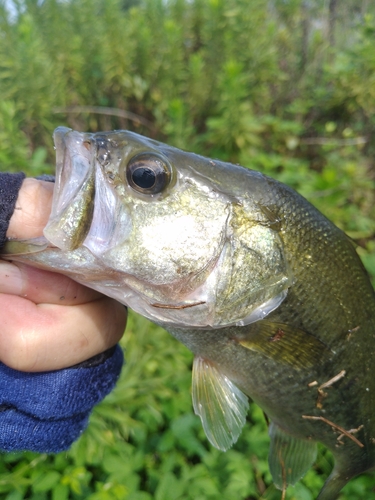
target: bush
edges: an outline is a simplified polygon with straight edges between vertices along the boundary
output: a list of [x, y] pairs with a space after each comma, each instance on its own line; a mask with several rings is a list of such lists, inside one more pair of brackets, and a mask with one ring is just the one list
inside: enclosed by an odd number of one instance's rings
[[[375, 7], [366, 1], [330, 2], [331, 15], [326, 2], [239, 0], [18, 0], [10, 10], [0, 1], [0, 168], [6, 172], [22, 169], [32, 176], [53, 170], [54, 154], [51, 136], [54, 127], [63, 124], [79, 130], [94, 131], [125, 127], [185, 149], [258, 169], [296, 188], [357, 242], [359, 252], [370, 274], [375, 278], [375, 172], [374, 161], [375, 59], [374, 55]], [[191, 354], [159, 328], [132, 314], [123, 342], [128, 361], [116, 390], [94, 411], [89, 428], [69, 452], [51, 456], [28, 453], [3, 455], [0, 467], [0, 496], [6, 500], [31, 499], [145, 500], [192, 499], [279, 499], [281, 494], [273, 487], [267, 464], [268, 439], [265, 421], [259, 407], [252, 407], [244, 433], [233, 449], [224, 454], [207, 445], [198, 417], [192, 414], [190, 395]], [[330, 454], [321, 448], [317, 464], [295, 488], [288, 488], [288, 498], [314, 499], [333, 463]], [[348, 483], [340, 499], [375, 498], [371, 490], [373, 479], [367, 474]]]

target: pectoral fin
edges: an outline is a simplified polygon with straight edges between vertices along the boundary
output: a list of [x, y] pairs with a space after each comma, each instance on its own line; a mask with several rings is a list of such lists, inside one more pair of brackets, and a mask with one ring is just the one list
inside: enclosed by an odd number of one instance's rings
[[266, 356], [276, 360], [293, 366], [298, 369], [312, 366], [321, 361], [324, 354], [328, 354], [329, 350], [320, 340], [300, 329], [284, 324], [263, 320], [243, 329], [240, 337], [235, 339], [245, 348], [262, 353]]
[[269, 433], [271, 440], [268, 459], [270, 470], [275, 486], [280, 489], [284, 489], [289, 485], [293, 485], [303, 477], [316, 460], [317, 452], [317, 446], [315, 442], [295, 438], [285, 432], [272, 422], [269, 428]]
[[216, 368], [216, 366], [207, 360], [199, 357], [195, 357], [193, 367], [193, 373], [192, 394], [195, 413], [200, 416], [205, 433], [212, 445], [223, 451], [228, 450], [237, 440], [245, 423], [248, 409], [248, 399], [229, 379]]

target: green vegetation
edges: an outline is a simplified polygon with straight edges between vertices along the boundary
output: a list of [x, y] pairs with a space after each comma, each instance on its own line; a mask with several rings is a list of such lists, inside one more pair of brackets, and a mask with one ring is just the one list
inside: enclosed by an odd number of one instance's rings
[[[92, 131], [125, 127], [185, 149], [258, 169], [296, 188], [356, 241], [362, 260], [375, 281], [375, 50], [375, 5], [367, 1], [239, 0], [17, 0], [10, 14], [0, 0], [0, 169], [6, 171], [23, 170], [32, 176], [53, 171], [54, 155], [51, 133], [56, 125], [66, 125], [79, 130]], [[36, 499], [135, 500], [281, 499], [272, 483], [267, 464], [268, 436], [262, 412], [254, 406], [248, 416], [249, 423], [237, 444], [225, 454], [209, 446], [197, 417], [192, 414], [190, 390], [191, 354], [164, 331], [133, 314], [123, 342], [128, 360], [117, 388], [94, 412], [88, 430], [69, 452], [51, 456], [28, 453], [2, 455], [0, 466], [0, 498], [6, 500]], [[296, 487], [288, 489], [287, 499], [313, 500], [332, 466], [331, 456], [322, 448], [316, 465]], [[340, 500], [375, 499], [373, 475], [363, 475], [346, 486]]]

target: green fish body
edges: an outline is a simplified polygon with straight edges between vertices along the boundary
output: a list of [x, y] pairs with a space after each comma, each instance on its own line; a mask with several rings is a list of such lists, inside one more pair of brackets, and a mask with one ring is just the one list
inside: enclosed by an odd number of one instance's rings
[[26, 242], [8, 242], [3, 257], [63, 273], [122, 302], [166, 329], [195, 353], [193, 372], [193, 404], [211, 444], [225, 451], [237, 440], [245, 421], [249, 397], [263, 409], [270, 422], [270, 441], [269, 465], [276, 486], [281, 489], [298, 481], [315, 462], [317, 441], [326, 446], [334, 455], [335, 467], [319, 495], [319, 500], [333, 500], [351, 478], [375, 467], [375, 378], [371, 372], [375, 352], [375, 294], [351, 240], [302, 197], [290, 188], [257, 172], [185, 152], [127, 131], [85, 134], [59, 127], [55, 133], [57, 156], [56, 182], [52, 211], [44, 239]]

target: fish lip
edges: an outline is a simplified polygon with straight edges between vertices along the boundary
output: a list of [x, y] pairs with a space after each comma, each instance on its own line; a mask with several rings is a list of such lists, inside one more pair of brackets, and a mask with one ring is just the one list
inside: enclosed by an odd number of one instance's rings
[[55, 183], [52, 201], [52, 205], [50, 217], [47, 225], [44, 230], [44, 234], [47, 239], [58, 247], [61, 248], [65, 246], [65, 242], [68, 249], [69, 243], [66, 237], [63, 237], [61, 227], [61, 219], [64, 213], [77, 198], [83, 185], [92, 174], [93, 170], [91, 146], [90, 146], [92, 134], [78, 132], [66, 127], [58, 127], [54, 132], [53, 136], [56, 150], [56, 162]]
[[[53, 209], [60, 210], [64, 208], [72, 201], [80, 187], [91, 171], [91, 154], [88, 148], [83, 145], [91, 140], [91, 134], [81, 133], [66, 127], [57, 127], [53, 134], [56, 152], [56, 176], [54, 194], [54, 200]], [[69, 193], [64, 192], [69, 190]]]
[[54, 132], [53, 137], [55, 146], [56, 154], [55, 181], [55, 185], [54, 190], [51, 217], [54, 217], [56, 214], [59, 194], [60, 194], [63, 187], [62, 179], [62, 175], [64, 167], [67, 151], [67, 146], [65, 140], [66, 134], [70, 132], [70, 129], [63, 127], [58, 127]]

